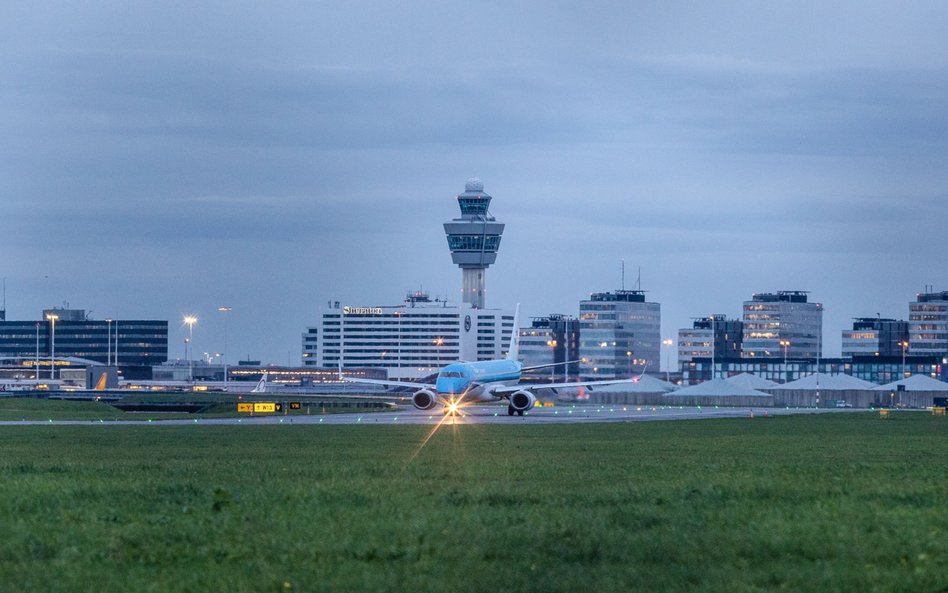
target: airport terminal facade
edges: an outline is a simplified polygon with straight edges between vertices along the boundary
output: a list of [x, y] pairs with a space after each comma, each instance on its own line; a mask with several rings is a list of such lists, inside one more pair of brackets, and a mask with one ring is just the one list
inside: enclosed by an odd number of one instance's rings
[[508, 350], [514, 323], [514, 313], [508, 310], [475, 308], [469, 303], [452, 304], [442, 301], [431, 301], [425, 293], [411, 293], [403, 304], [392, 306], [343, 305], [339, 302], [330, 303], [318, 313], [319, 324], [307, 328], [302, 337], [304, 366], [327, 368], [341, 368], [384, 369], [390, 379], [415, 380], [435, 374], [444, 365], [460, 360], [469, 361], [490, 360], [504, 357]]

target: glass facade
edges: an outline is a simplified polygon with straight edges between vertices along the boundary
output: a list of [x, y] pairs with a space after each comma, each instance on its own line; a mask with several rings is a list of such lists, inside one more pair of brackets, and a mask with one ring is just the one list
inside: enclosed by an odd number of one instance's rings
[[649, 370], [657, 372], [660, 367], [661, 338], [660, 333], [661, 314], [659, 303], [645, 302], [643, 291], [617, 291], [613, 293], [594, 293], [591, 298], [580, 302], [580, 378], [594, 380], [599, 379], [628, 378]]
[[775, 293], [754, 294], [751, 301], [745, 301], [743, 307], [743, 325], [742, 356], [746, 358], [785, 356], [791, 358], [816, 358], [821, 354], [822, 308], [821, 303], [808, 303], [806, 293], [800, 291], [783, 291]]
[[[156, 320], [82, 320], [56, 320], [55, 325], [55, 357], [72, 357], [90, 360], [105, 364], [109, 358], [120, 366], [151, 366], [163, 363], [168, 359], [168, 322]], [[52, 321], [0, 321], [0, 358], [35, 358], [39, 350], [39, 358], [49, 358], [53, 348]]]

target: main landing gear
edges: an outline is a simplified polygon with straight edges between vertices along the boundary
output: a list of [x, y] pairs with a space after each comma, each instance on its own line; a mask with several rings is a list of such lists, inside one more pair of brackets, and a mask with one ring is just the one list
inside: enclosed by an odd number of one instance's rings
[[512, 405], [508, 405], [508, 416], [513, 416], [515, 412], [520, 416], [524, 416], [524, 410], [516, 410]]

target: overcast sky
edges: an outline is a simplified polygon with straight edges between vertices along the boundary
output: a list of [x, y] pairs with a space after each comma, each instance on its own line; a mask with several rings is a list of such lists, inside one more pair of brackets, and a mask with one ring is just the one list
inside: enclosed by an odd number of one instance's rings
[[183, 356], [183, 313], [196, 313], [195, 352], [223, 348], [222, 304], [234, 307], [228, 322], [230, 357], [299, 363], [301, 331], [315, 323], [316, 306], [331, 299], [359, 305], [396, 304], [412, 288], [457, 300], [462, 273], [452, 264], [441, 225], [458, 214], [456, 197], [470, 176], [482, 178], [496, 217], [507, 225], [496, 264], [487, 271], [488, 306], [511, 308], [521, 301], [525, 316], [572, 313], [590, 292], [617, 289], [623, 258], [630, 288], [641, 266], [642, 288], [662, 306], [663, 337], [713, 311], [737, 317], [754, 291], [805, 290], [825, 307], [825, 353], [839, 355], [840, 333], [857, 316], [908, 317], [908, 302], [928, 284], [944, 290], [948, 214], [948, 5], [942, 2], [544, 2], [113, 2], [10, 2], [0, 5], [0, 276], [6, 277], [8, 319], [37, 319], [42, 308], [67, 303], [104, 317], [169, 319], [171, 358]]

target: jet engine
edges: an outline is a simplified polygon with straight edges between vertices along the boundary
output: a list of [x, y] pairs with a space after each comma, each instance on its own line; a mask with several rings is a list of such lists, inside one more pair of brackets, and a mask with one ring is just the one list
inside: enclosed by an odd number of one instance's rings
[[509, 398], [510, 405], [515, 411], [520, 412], [529, 410], [534, 407], [536, 400], [534, 394], [526, 390], [518, 390], [512, 394]]
[[437, 403], [437, 397], [435, 393], [427, 389], [422, 389], [415, 392], [412, 396], [412, 404], [417, 408], [423, 410], [428, 410], [433, 408]]

